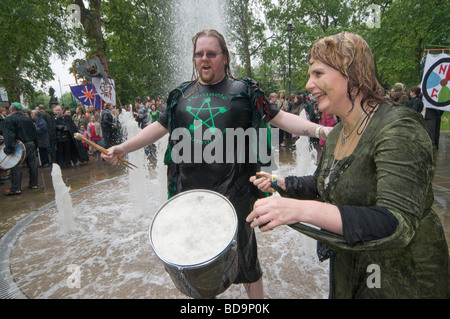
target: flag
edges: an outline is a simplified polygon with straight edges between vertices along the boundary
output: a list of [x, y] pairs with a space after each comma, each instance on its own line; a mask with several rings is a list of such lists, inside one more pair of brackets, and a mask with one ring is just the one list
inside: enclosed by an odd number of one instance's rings
[[450, 55], [445, 53], [437, 54], [433, 54], [427, 53], [421, 86], [422, 87], [423, 101], [425, 107], [437, 109], [444, 111], [450, 111]]
[[116, 102], [116, 94], [114, 84], [114, 80], [110, 79], [110, 84], [106, 83], [103, 79], [99, 78], [92, 78], [92, 82], [94, 86], [95, 90], [96, 93], [102, 98], [105, 103], [110, 103], [113, 105], [117, 105]]
[[70, 86], [72, 93], [78, 101], [79, 101], [84, 105], [88, 106], [93, 105], [95, 106], [95, 109], [101, 109], [102, 104], [101, 100], [102, 101], [101, 97], [96, 94], [94, 89], [92, 83], [88, 83], [79, 85], [71, 86]]
[[103, 65], [98, 55], [83, 61], [76, 65], [74, 65], [74, 69], [80, 74], [83, 76], [88, 76], [86, 77], [94, 78], [98, 77], [103, 79], [105, 82], [109, 84], [109, 78], [104, 66]]

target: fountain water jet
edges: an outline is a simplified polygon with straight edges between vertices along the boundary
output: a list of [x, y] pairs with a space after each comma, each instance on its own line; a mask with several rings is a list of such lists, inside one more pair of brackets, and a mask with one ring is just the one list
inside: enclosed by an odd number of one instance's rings
[[59, 231], [61, 235], [66, 235], [74, 230], [73, 210], [71, 197], [69, 193], [70, 191], [70, 187], [68, 187], [64, 184], [60, 167], [55, 163], [52, 166], [52, 170], [51, 175], [52, 177], [53, 187], [55, 191], [55, 200], [58, 211], [58, 219]]

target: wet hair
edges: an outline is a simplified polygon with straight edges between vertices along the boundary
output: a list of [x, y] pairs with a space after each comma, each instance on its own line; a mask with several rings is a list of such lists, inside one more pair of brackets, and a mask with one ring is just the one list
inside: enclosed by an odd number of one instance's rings
[[356, 34], [347, 32], [340, 33], [322, 38], [314, 42], [310, 53], [307, 58], [308, 63], [312, 64], [315, 61], [319, 61], [327, 65], [340, 72], [348, 81], [347, 93], [353, 108], [356, 97], [362, 92], [361, 108], [364, 110], [364, 105], [367, 101], [367, 106], [373, 109], [381, 102], [386, 101], [383, 88], [377, 80], [375, 62], [371, 51], [365, 40], [360, 36]]
[[227, 58], [227, 63], [225, 66], [225, 75], [228, 77], [233, 78], [231, 73], [230, 62], [230, 56], [228, 48], [225, 40], [222, 34], [216, 30], [212, 29], [206, 29], [199, 32], [192, 38], [193, 48], [193, 53], [192, 57], [193, 61], [193, 67], [192, 80], [195, 80], [199, 78], [198, 72], [196, 69], [194, 55], [196, 51], [197, 40], [202, 37], [213, 37], [217, 38], [223, 54]]

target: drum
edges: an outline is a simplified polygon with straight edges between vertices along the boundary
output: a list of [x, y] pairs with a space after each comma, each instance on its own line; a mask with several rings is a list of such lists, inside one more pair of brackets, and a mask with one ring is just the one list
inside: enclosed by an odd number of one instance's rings
[[16, 166], [21, 164], [24, 160], [26, 155], [26, 150], [25, 145], [21, 142], [22, 141], [16, 140], [16, 142], [13, 154], [8, 155], [4, 153], [4, 149], [5, 145], [4, 144], [0, 145], [0, 169], [8, 170]]
[[237, 216], [234, 208], [230, 202], [222, 195], [209, 190], [192, 190], [176, 195], [163, 205], [155, 215], [149, 230], [149, 235], [152, 248], [158, 258], [162, 261], [174, 284], [181, 292], [193, 298], [213, 298], [227, 289], [237, 277], [238, 271], [237, 237]]

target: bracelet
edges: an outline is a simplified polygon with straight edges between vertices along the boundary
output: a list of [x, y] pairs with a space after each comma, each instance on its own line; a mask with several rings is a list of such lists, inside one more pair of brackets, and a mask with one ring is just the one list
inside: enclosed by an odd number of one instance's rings
[[316, 138], [320, 138], [320, 130], [323, 126], [324, 125], [320, 125], [316, 128], [315, 132], [315, 136]]

